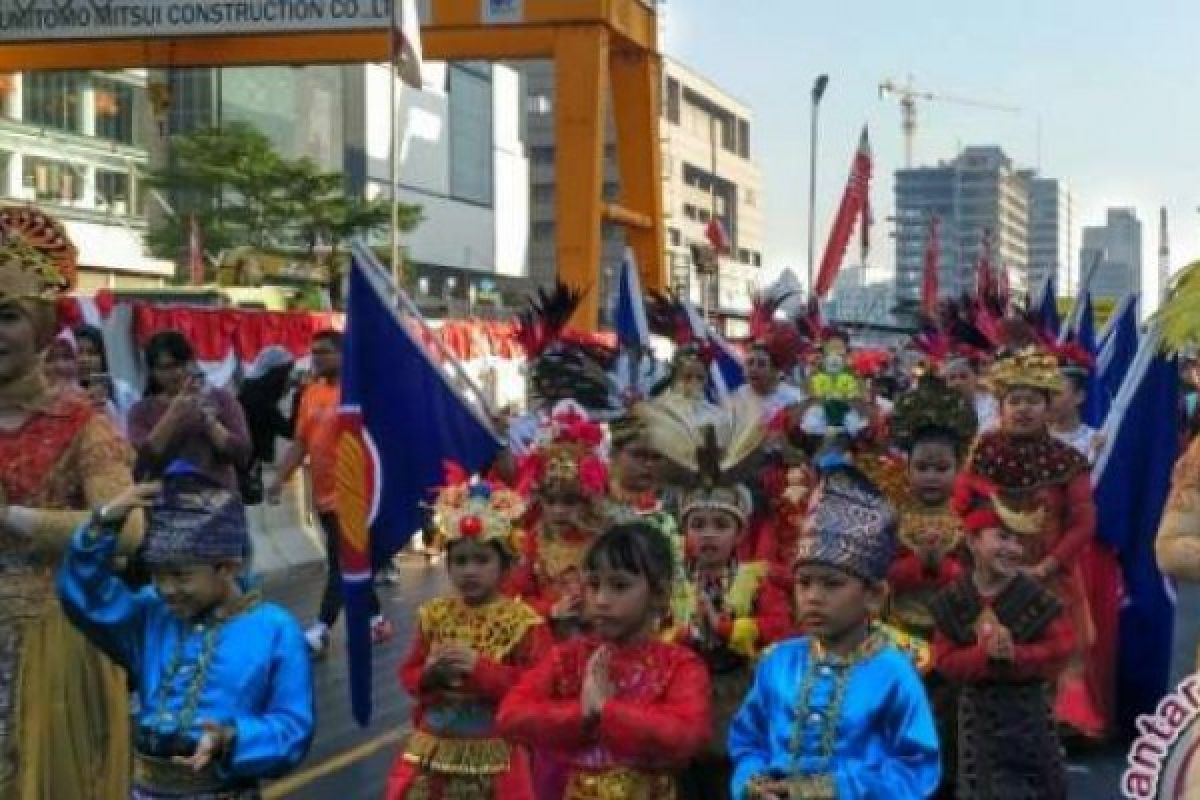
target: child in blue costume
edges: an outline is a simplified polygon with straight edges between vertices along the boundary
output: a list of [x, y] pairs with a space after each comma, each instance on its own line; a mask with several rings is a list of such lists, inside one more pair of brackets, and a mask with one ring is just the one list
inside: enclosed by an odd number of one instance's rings
[[856, 800], [885, 797], [890, 800], [927, 799], [939, 785], [940, 763], [935, 725], [922, 684], [910, 656], [895, 647], [870, 617], [883, 599], [886, 575], [895, 550], [895, 513], [861, 474], [847, 467], [828, 472], [817, 489], [799, 546], [794, 571], [797, 621], [808, 635], [776, 645], [760, 661], [751, 690], [729, 729], [729, 752], [734, 762], [733, 797], [772, 800]]
[[[171, 471], [161, 484], [137, 485], [94, 513], [91, 522], [76, 532], [58, 577], [58, 592], [68, 617], [86, 636], [126, 669], [137, 684], [142, 701], [134, 720], [133, 800], [258, 800], [261, 780], [277, 777], [296, 767], [307, 753], [314, 732], [314, 702], [309, 657], [302, 631], [290, 614], [253, 593], [244, 593], [237, 582], [247, 538], [245, 511], [237, 496], [193, 473]], [[155, 584], [133, 593], [113, 572], [114, 533], [132, 508], [151, 503], [144, 550]]]

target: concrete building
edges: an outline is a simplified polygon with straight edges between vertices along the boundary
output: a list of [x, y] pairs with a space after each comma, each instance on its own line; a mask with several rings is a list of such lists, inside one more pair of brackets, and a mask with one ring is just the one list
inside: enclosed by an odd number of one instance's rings
[[1080, 274], [1085, 275], [1092, 265], [1096, 263], [1096, 270], [1090, 286], [1093, 297], [1118, 302], [1129, 292], [1142, 291], [1142, 233], [1141, 224], [1133, 208], [1112, 208], [1107, 211], [1106, 225], [1100, 226], [1091, 226], [1083, 228], [1082, 243], [1079, 256]]
[[1037, 293], [1050, 275], [1055, 276], [1057, 290], [1062, 295], [1067, 294], [1076, 278], [1071, 268], [1075, 251], [1075, 198], [1064, 180], [1038, 176], [1034, 170], [1024, 170], [1019, 173], [1026, 184], [1028, 195], [1028, 253], [1028, 289]]
[[146, 195], [139, 183], [139, 172], [148, 162], [147, 143], [156, 135], [147, 108], [147, 75], [142, 69], [107, 72], [71, 71], [0, 74], [0, 194], [6, 203], [32, 203], [62, 221], [79, 252], [79, 289], [158, 287], [175, 272], [172, 263], [148, 257], [143, 246]]
[[[671, 287], [701, 306], [707, 305], [733, 335], [743, 334], [753, 286], [757, 284], [764, 259], [763, 180], [752, 156], [752, 111], [711, 82], [678, 62], [665, 58], [662, 121], [663, 200], [667, 231], [666, 252]], [[531, 162], [531, 216], [530, 271], [535, 280], [549, 282], [555, 275], [554, 200], [557, 187], [554, 171], [554, 73], [548, 61], [525, 64], [528, 98], [527, 128]], [[731, 253], [720, 259], [717, 279], [707, 282], [710, 294], [705, 304], [701, 279], [696, 272], [691, 246], [706, 244], [705, 231], [713, 212], [714, 200], [717, 214], [732, 242]], [[621, 226], [605, 225], [602, 264], [602, 309], [609, 307], [609, 288], [624, 249], [624, 235]], [[612, 137], [606, 151], [605, 199], [620, 197]]]
[[940, 220], [939, 293], [945, 297], [972, 290], [985, 233], [990, 231], [992, 246], [992, 265], [1006, 267], [1013, 293], [1029, 291], [1029, 205], [1026, 183], [1014, 169], [1011, 161], [998, 146], [967, 147], [954, 160], [930, 167], [897, 170], [895, 174], [896, 212], [896, 300], [903, 307], [914, 307], [919, 301], [922, 274], [931, 216], [936, 214]]
[[[528, 292], [529, 167], [523, 135], [524, 86], [519, 71], [485, 62], [428, 63], [424, 64], [424, 90], [399, 89], [399, 122], [404, 134], [399, 146], [399, 200], [422, 207], [423, 222], [403, 237], [402, 246], [415, 278], [415, 299], [433, 312], [466, 313], [506, 312]], [[310, 157], [327, 170], [345, 172], [348, 191], [370, 198], [390, 197], [391, 75], [388, 65], [369, 65], [172, 71], [172, 131], [186, 131], [234, 120], [247, 121], [266, 134], [287, 158]], [[382, 230], [372, 244], [385, 246], [390, 236]]]

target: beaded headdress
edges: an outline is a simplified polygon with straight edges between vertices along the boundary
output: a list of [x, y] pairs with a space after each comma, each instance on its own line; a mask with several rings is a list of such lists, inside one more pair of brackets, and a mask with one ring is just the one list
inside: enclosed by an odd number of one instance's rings
[[794, 564], [817, 563], [836, 567], [870, 582], [878, 582], [885, 578], [894, 556], [896, 541], [897, 517], [892, 507], [861, 473], [852, 468], [844, 467], [826, 473], [812, 496], [810, 508], [797, 549]]
[[72, 286], [76, 277], [77, 251], [60, 223], [41, 211], [33, 208], [9, 206], [0, 208], [0, 300], [33, 299], [51, 300]]
[[519, 522], [527, 507], [525, 499], [516, 491], [503, 485], [472, 477], [457, 464], [446, 463], [446, 484], [439, 488], [436, 500], [433, 504], [433, 521], [439, 544], [445, 545], [462, 540], [497, 543], [509, 553], [514, 554], [519, 551]]
[[227, 561], [241, 561], [247, 554], [248, 530], [244, 506], [236, 494], [187, 464], [178, 462], [170, 466], [162, 480], [162, 492], [149, 509], [147, 528], [143, 545], [145, 562], [151, 565], [182, 564], [212, 564]]
[[1065, 382], [1059, 368], [1059, 362], [1055, 355], [1035, 347], [1028, 347], [997, 360], [993, 365], [988, 374], [989, 381], [1000, 391], [1015, 388], [1029, 388], [1052, 392], [1061, 392], [1065, 387]]
[[917, 387], [897, 398], [889, 424], [893, 439], [901, 449], [911, 450], [922, 433], [934, 430], [948, 432], [961, 447], [974, 438], [978, 424], [973, 404], [962, 393], [951, 389], [939, 376], [927, 374], [920, 377]]

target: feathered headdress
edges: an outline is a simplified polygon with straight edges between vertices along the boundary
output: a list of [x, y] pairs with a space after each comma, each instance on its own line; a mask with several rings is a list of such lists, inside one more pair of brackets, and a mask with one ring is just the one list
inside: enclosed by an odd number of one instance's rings
[[666, 460], [668, 481], [686, 489], [681, 510], [683, 516], [701, 507], [718, 508], [728, 511], [745, 523], [751, 511], [749, 494], [742, 484], [757, 467], [765, 434], [759, 415], [742, 413], [735, 407], [720, 418], [704, 420], [684, 413], [666, 404], [650, 402], [640, 405], [637, 410], [652, 445]]

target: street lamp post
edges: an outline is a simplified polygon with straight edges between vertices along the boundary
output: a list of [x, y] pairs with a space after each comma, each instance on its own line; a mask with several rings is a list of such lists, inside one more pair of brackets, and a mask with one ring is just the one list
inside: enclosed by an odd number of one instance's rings
[[815, 81], [811, 93], [810, 168], [809, 195], [807, 285], [809, 294], [811, 297], [815, 287], [815, 212], [818, 133], [818, 115], [819, 105], [829, 81], [828, 74], [819, 74]]

